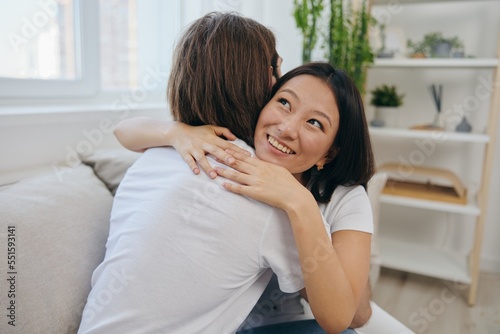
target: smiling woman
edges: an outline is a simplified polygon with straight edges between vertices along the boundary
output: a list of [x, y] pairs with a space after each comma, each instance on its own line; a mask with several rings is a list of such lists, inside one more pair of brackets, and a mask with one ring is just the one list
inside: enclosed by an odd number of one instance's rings
[[277, 163], [286, 168], [292, 173], [301, 172], [310, 168], [310, 159], [316, 160], [315, 165], [320, 169], [328, 162], [332, 160], [335, 154], [334, 150], [330, 150], [338, 129], [339, 112], [333, 95], [330, 88], [320, 79], [311, 75], [302, 75], [294, 78], [278, 88], [277, 92], [271, 100], [264, 108], [261, 113], [258, 121], [254, 138], [257, 155], [260, 159], [273, 163]]

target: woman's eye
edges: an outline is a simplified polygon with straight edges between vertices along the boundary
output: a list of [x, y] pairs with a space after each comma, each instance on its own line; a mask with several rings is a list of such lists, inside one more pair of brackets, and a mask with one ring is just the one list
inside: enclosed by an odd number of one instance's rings
[[312, 124], [312, 125], [317, 127], [321, 129], [323, 128], [322, 124], [317, 120], [315, 119], [311, 119], [307, 121], [309, 122], [308, 123]]
[[282, 98], [281, 98], [278, 100], [280, 104], [281, 104], [287, 108], [290, 109], [290, 105], [288, 101], [286, 99]]

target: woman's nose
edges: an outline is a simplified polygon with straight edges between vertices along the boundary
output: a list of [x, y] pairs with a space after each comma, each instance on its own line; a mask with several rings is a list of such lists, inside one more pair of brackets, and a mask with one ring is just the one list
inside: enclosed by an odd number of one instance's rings
[[287, 139], [295, 140], [297, 138], [299, 129], [299, 125], [297, 120], [292, 116], [289, 116], [282, 120], [282, 121], [278, 126], [278, 130], [281, 137]]

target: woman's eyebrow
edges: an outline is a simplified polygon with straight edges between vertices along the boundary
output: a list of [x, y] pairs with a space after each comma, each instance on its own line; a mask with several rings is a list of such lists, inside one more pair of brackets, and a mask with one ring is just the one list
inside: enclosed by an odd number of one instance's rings
[[313, 112], [321, 116], [327, 120], [329, 123], [331, 127], [332, 123], [330, 116], [324, 112], [319, 110], [313, 110]]
[[[322, 111], [318, 110], [314, 110], [314, 114], [315, 113], [323, 117], [324, 118], [329, 122], [330, 126], [332, 125], [332, 121], [329, 115], [326, 113]], [[282, 92], [286, 92], [292, 95], [296, 100], [300, 102], [300, 98], [299, 97], [293, 90], [287, 89], [286, 88], [282, 90]]]
[[286, 88], [281, 91], [282, 92], [286, 92], [292, 95], [296, 100], [300, 102], [300, 99], [298, 95], [292, 90]]

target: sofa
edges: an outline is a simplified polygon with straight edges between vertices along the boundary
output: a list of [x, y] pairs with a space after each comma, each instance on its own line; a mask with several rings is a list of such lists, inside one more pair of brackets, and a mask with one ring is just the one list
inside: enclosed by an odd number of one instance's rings
[[[51, 172], [26, 178], [0, 187], [0, 242], [3, 254], [0, 266], [3, 277], [0, 281], [2, 319], [0, 323], [0, 333], [75, 333], [78, 328], [86, 299], [91, 287], [90, 282], [93, 271], [104, 257], [113, 196], [126, 170], [140, 154], [121, 149], [108, 149], [94, 152], [80, 157], [69, 166], [53, 164]], [[369, 328], [370, 323], [376, 324], [378, 319], [384, 326], [388, 323], [404, 326], [374, 304], [374, 315], [362, 333], [411, 333], [411, 331], [381, 331]]]

